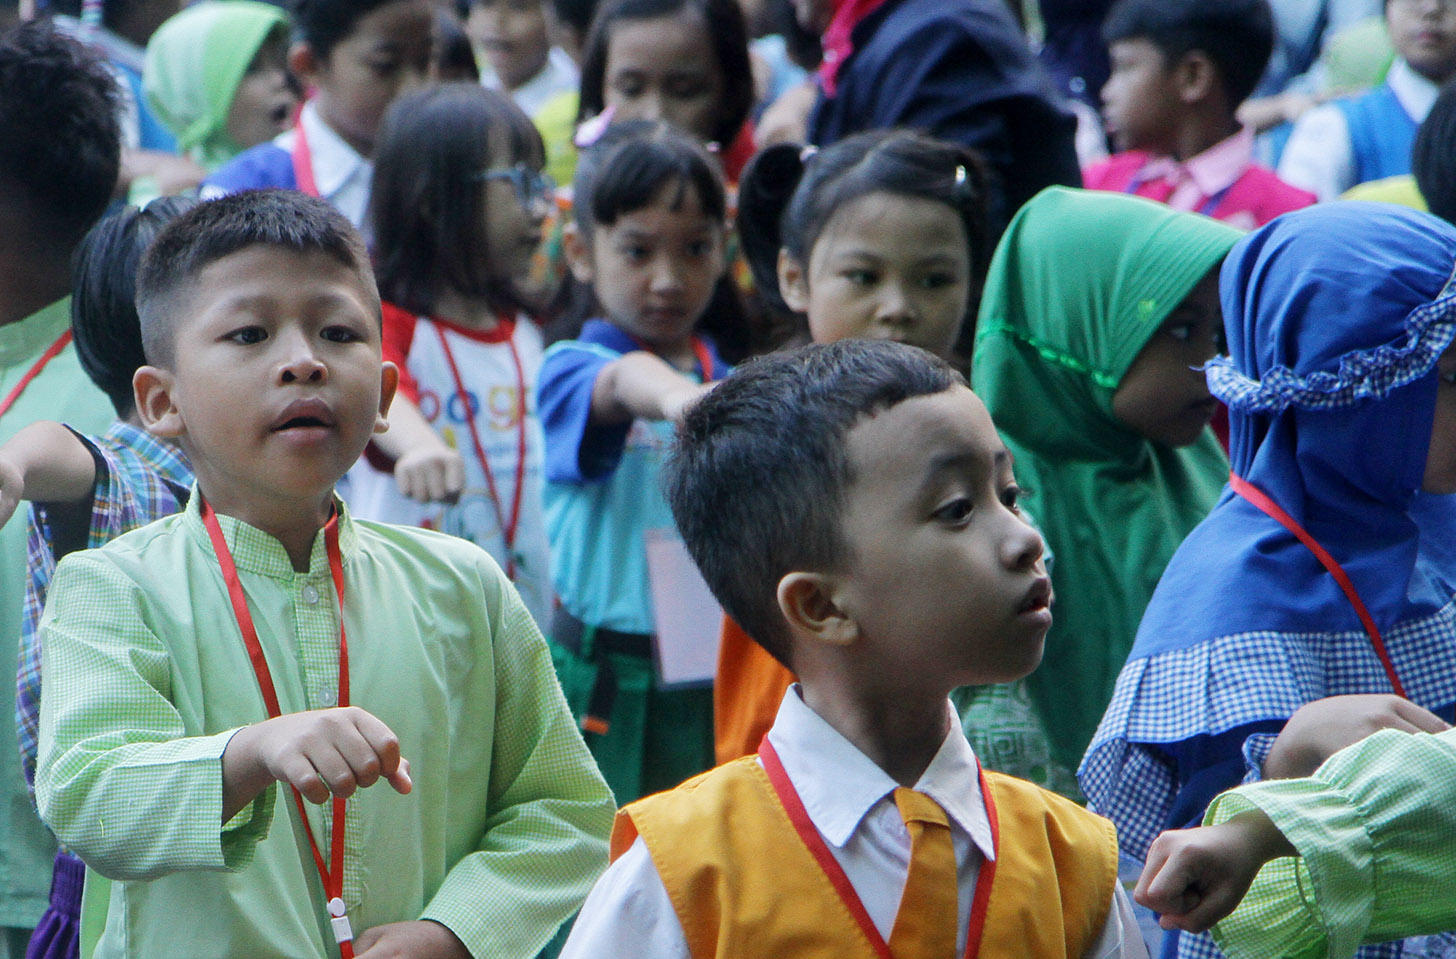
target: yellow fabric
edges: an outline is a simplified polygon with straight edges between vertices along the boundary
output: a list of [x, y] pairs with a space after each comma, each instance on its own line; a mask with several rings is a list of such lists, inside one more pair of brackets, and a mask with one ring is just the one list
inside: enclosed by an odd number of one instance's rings
[[895, 959], [955, 959], [958, 921], [957, 869], [948, 820], [944, 811], [929, 795], [900, 786], [894, 792], [894, 799], [911, 839], [910, 859], [906, 881], [888, 945]]
[[1406, 174], [1358, 184], [1343, 194], [1339, 199], [1389, 203], [1427, 212], [1428, 206], [1418, 188], [1412, 175]]
[[[792, 954], [798, 959], [873, 959], [877, 953], [792, 825], [756, 758], [749, 755], [694, 778], [674, 790], [642, 799], [619, 812], [612, 840], [613, 856], [622, 854], [640, 834], [669, 895], [693, 958], [773, 959]], [[1001, 822], [997, 865], [979, 956], [1058, 959], [1083, 955], [1106, 923], [1116, 877], [1116, 839], [1111, 823], [1032, 784], [987, 771], [985, 775]]]

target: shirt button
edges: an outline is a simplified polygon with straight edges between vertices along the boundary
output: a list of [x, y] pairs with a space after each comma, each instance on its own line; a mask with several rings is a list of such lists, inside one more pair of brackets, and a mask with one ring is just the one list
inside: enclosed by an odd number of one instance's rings
[[303, 586], [302, 593], [302, 598], [307, 605], [316, 605], [319, 600], [319, 592], [312, 584]]
[[335, 696], [332, 690], [322, 688], [315, 691], [315, 700], [321, 707], [332, 707], [335, 703]]

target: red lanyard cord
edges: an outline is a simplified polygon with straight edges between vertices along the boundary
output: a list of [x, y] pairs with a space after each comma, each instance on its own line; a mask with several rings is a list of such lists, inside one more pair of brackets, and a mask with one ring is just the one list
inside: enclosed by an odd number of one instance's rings
[[475, 453], [484, 473], [488, 490], [501, 531], [505, 550], [505, 571], [508, 578], [515, 579], [515, 542], [519, 528], [527, 453], [526, 415], [528, 402], [523, 366], [519, 356], [513, 333], [506, 341], [514, 368], [517, 390], [517, 452], [512, 500], [509, 515], [504, 510], [486, 451], [477, 428], [474, 405], [467, 391], [443, 326], [437, 322], [433, 324], [454, 382], [458, 399], [462, 406]]
[[[211, 505], [203, 500], [201, 506], [202, 517], [215, 551], [239, 628], [270, 718], [276, 718], [282, 714], [273, 681], [232, 555]], [[330, 863], [326, 865], [311, 827], [301, 793], [293, 787], [293, 795], [325, 893], [326, 904], [343, 959], [353, 958], [352, 935], [345, 912], [342, 897], [344, 862], [345, 800], [336, 796], [332, 800], [332, 819], [330, 833]], [[336, 511], [324, 528], [326, 546], [331, 573], [339, 603], [340, 627], [338, 665], [338, 706], [349, 705], [349, 680], [347, 642], [343, 622], [344, 585], [337, 515]]]
[[1282, 508], [1267, 495], [1252, 484], [1231, 472], [1230, 485], [1234, 492], [1278, 522], [1304, 544], [1334, 579], [1354, 609], [1396, 694], [1408, 699], [1385, 645], [1380, 631], [1349, 577], [1334, 557]]
[[[774, 748], [766, 735], [759, 746], [759, 756], [765, 772], [787, 815], [801, 839], [820, 866], [880, 959], [894, 959], [887, 942], [874, 924], [857, 892], [814, 824]], [[997, 859], [987, 859], [981, 864], [972, 903], [965, 952], [966, 959], [977, 957], [983, 934], [990, 894], [994, 880]], [[991, 829], [993, 849], [999, 849], [999, 820], [993, 799], [982, 772], [978, 770], [981, 790]]]
[[4, 416], [19, 398], [32, 381], [41, 373], [45, 366], [61, 352], [71, 342], [72, 334], [68, 328], [46, 349], [15, 385], [0, 403], [0, 416]]
[[302, 118], [302, 105], [301, 104], [294, 123], [295, 142], [291, 157], [297, 190], [315, 198], [320, 196], [312, 166], [311, 150], [307, 140]]

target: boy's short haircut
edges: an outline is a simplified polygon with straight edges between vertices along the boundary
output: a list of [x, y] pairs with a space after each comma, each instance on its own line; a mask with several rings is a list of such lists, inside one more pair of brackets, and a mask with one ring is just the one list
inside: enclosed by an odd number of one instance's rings
[[327, 62], [335, 46], [353, 33], [358, 22], [376, 9], [393, 0], [292, 0], [288, 5], [292, 11], [297, 36], [311, 48], [316, 58], [322, 62]]
[[1273, 49], [1275, 34], [1269, 0], [1120, 0], [1108, 13], [1103, 28], [1103, 39], [1110, 44], [1124, 40], [1145, 39], [1160, 50], [1170, 66], [1193, 51], [1202, 51], [1218, 68], [1230, 111], [1251, 95], [1265, 71]]
[[1452, 223], [1456, 223], [1456, 83], [1446, 83], [1419, 129], [1412, 148], [1412, 173], [1421, 194], [1426, 201], [1430, 212]]
[[144, 254], [137, 276], [137, 304], [147, 362], [169, 368], [173, 361], [171, 317], [177, 312], [179, 295], [188, 293], [205, 267], [227, 256], [253, 246], [273, 246], [301, 253], [324, 253], [357, 272], [373, 303], [376, 318], [382, 323], [377, 290], [364, 240], [348, 220], [326, 201], [293, 190], [271, 189], [236, 193], [200, 204], [170, 223]]
[[120, 160], [120, 132], [117, 119], [119, 90], [107, 66], [79, 42], [55, 30], [47, 20], [25, 22], [0, 34], [0, 188], [22, 191], [25, 199], [45, 220], [25, 223], [33, 238], [50, 245], [73, 246], [106, 209], [117, 184]]
[[845, 434], [861, 420], [913, 397], [939, 394], [966, 381], [943, 360], [918, 348], [886, 341], [848, 340], [762, 356], [739, 367], [686, 413], [664, 468], [663, 487], [685, 545], [726, 613], [778, 660], [792, 669], [792, 636], [776, 602], [779, 579], [793, 570], [832, 572], [843, 568], [849, 549], [843, 538], [841, 520], [850, 484], [856, 480], [845, 447]]

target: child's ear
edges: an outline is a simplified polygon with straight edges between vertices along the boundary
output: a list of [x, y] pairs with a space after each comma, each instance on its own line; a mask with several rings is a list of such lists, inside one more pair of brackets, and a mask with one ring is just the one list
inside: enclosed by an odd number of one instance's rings
[[804, 266], [785, 249], [780, 249], [777, 265], [780, 293], [787, 307], [799, 313], [807, 313], [809, 298]]
[[1211, 58], [1202, 51], [1194, 50], [1184, 55], [1179, 61], [1174, 70], [1174, 78], [1178, 95], [1182, 102], [1190, 104], [1205, 100], [1216, 92], [1219, 82], [1219, 69]]
[[389, 428], [387, 414], [397, 390], [399, 379], [399, 369], [393, 362], [386, 361], [382, 363], [380, 397], [379, 408], [373, 430], [376, 435], [386, 432]]
[[305, 88], [313, 87], [314, 79], [320, 68], [321, 64], [312, 46], [305, 42], [296, 42], [289, 49], [287, 55], [287, 65], [290, 72], [301, 81]]
[[838, 606], [834, 598], [836, 585], [833, 578], [822, 574], [796, 571], [782, 576], [777, 589], [777, 601], [782, 614], [795, 632], [831, 646], [848, 646], [859, 637], [858, 623]]
[[588, 284], [593, 282], [593, 271], [589, 247], [577, 224], [573, 222], [564, 227], [562, 240], [564, 253], [573, 275], [578, 282]]
[[174, 383], [171, 371], [147, 365], [138, 368], [133, 377], [134, 401], [137, 414], [144, 427], [154, 435], [165, 438], [175, 439], [185, 434], [185, 425], [180, 411], [175, 403], [173, 393]]

